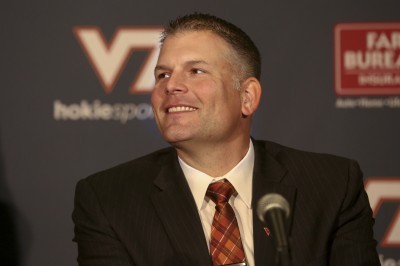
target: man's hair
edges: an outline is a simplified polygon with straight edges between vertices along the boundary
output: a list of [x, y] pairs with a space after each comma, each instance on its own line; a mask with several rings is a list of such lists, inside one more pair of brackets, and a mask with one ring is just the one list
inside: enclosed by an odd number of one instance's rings
[[251, 39], [243, 30], [229, 22], [212, 15], [199, 13], [191, 14], [179, 17], [169, 22], [165, 27], [160, 40], [161, 44], [163, 44], [166, 38], [177, 33], [187, 31], [209, 31], [219, 36], [232, 46], [234, 53], [236, 53], [236, 58], [240, 61], [236, 63], [232, 62], [239, 70], [241, 78], [256, 77], [259, 81], [261, 73], [261, 57], [258, 49]]

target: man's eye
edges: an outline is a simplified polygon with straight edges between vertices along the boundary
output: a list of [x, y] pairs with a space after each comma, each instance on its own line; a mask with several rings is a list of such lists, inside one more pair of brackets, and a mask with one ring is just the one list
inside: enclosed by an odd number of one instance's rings
[[200, 69], [195, 68], [190, 71], [194, 74], [201, 74], [205, 73], [205, 71]]
[[161, 73], [157, 75], [157, 79], [161, 79], [168, 78], [170, 75], [167, 73]]

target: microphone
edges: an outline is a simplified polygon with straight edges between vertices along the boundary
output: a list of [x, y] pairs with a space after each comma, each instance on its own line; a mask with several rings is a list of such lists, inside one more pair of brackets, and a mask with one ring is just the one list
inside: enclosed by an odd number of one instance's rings
[[290, 211], [290, 207], [288, 201], [284, 197], [279, 194], [275, 193], [265, 194], [258, 202], [257, 207], [257, 213], [260, 220], [271, 228], [271, 234], [274, 239], [277, 251], [276, 256], [276, 265], [289, 266], [291, 265], [288, 240], [285, 228], [285, 219], [289, 218]]

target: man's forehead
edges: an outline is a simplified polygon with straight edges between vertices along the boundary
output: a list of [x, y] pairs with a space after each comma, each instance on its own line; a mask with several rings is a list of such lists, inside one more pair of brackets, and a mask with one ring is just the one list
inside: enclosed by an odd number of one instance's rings
[[199, 30], [191, 29], [183, 29], [185, 30], [180, 30], [176, 32], [169, 34], [165, 39], [162, 45], [168, 40], [178, 38], [183, 38], [188, 36], [196, 38], [197, 36], [198, 38], [205, 37], [209, 37], [213, 39], [222, 41], [226, 44], [230, 46], [221, 36], [214, 32], [210, 30], [204, 29]]
[[[168, 60], [172, 58], [170, 56], [176, 59], [178, 58], [181, 63], [199, 63], [203, 62], [212, 65], [228, 64], [231, 65], [236, 57], [235, 52], [231, 45], [228, 43], [221, 37], [215, 33], [209, 30], [182, 30], [167, 36], [165, 39], [159, 56], [158, 65], [168, 64]], [[185, 38], [187, 38], [187, 44]]]
[[167, 50], [178, 50], [178, 52], [180, 48], [187, 48], [191, 49], [200, 51], [205, 50], [210, 53], [220, 50], [221, 55], [231, 57], [235, 53], [235, 49], [233, 49], [232, 45], [227, 42], [221, 37], [215, 33], [209, 30], [183, 30], [169, 35], [165, 38], [163, 43], [161, 47], [161, 54]]

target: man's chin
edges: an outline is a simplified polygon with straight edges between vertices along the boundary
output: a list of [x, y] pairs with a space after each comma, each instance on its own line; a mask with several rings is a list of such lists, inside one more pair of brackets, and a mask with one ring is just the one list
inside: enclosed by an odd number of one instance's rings
[[184, 143], [190, 140], [189, 136], [182, 134], [164, 134], [163, 136], [164, 140], [173, 146], [179, 145], [180, 143]]

